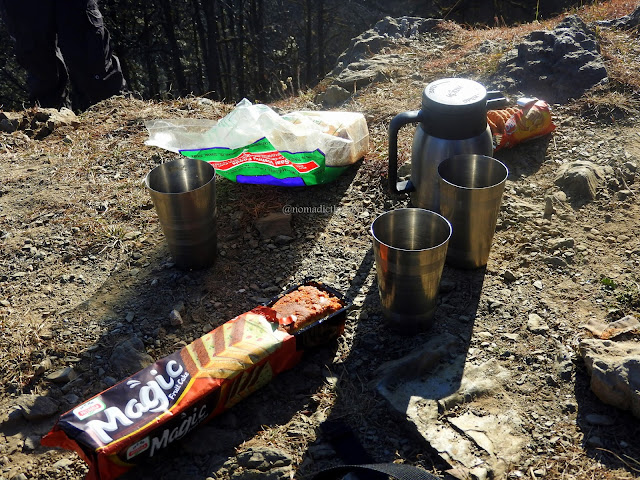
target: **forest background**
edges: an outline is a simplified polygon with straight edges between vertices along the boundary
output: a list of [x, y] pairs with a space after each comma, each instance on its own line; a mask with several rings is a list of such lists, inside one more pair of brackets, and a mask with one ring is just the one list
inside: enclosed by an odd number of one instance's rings
[[[145, 99], [166, 99], [193, 95], [233, 103], [245, 97], [258, 102], [267, 102], [303, 92], [323, 79], [352, 39], [368, 29], [385, 16], [415, 16], [427, 18], [444, 18], [468, 25], [506, 25], [548, 18], [569, 8], [582, 6], [585, 2], [542, 0], [535, 2], [518, 2], [514, 0], [498, 0], [491, 2], [468, 0], [399, 0], [392, 2], [381, 0], [161, 0], [150, 2], [135, 0], [102, 0], [100, 6], [130, 89], [137, 97]], [[0, 22], [0, 86], [0, 110], [19, 110], [27, 106], [27, 94], [24, 70], [15, 62], [11, 39], [4, 23]]]

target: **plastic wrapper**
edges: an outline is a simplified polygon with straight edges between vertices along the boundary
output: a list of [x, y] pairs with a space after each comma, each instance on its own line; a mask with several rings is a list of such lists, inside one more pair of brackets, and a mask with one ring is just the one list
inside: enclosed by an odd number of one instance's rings
[[552, 120], [551, 113], [549, 106], [545, 101], [536, 99], [520, 99], [517, 106], [499, 110], [491, 110], [487, 112], [487, 120], [494, 138], [495, 150], [512, 147], [520, 143], [543, 136], [551, 132], [556, 128]]
[[145, 123], [150, 137], [145, 143], [178, 152], [189, 157], [207, 161], [213, 165], [219, 175], [236, 182], [294, 186], [316, 185], [332, 181], [349, 166], [364, 156], [369, 151], [369, 133], [364, 115], [356, 112], [300, 111], [281, 116], [269, 107], [262, 104], [254, 105], [244, 98], [230, 113], [215, 124], [205, 129], [206, 121], [191, 123], [173, 120], [156, 120]]
[[[202, 424], [226, 410], [272, 380], [274, 376], [298, 363], [304, 350], [325, 343], [343, 333], [348, 304], [339, 293], [317, 282], [307, 282], [333, 301], [332, 310], [290, 334], [284, 326], [292, 320], [283, 316], [275, 303], [278, 298], [263, 306], [259, 306], [234, 318], [174, 353], [156, 362], [62, 415], [52, 429], [42, 440], [42, 444], [76, 451], [89, 466], [88, 480], [111, 480], [132, 468], [152, 461]], [[300, 287], [294, 287], [284, 294]]]

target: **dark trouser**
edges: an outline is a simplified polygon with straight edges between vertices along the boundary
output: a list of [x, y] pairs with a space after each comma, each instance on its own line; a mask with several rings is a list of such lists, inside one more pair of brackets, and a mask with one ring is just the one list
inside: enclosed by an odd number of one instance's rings
[[71, 107], [68, 84], [69, 78], [74, 90], [75, 108], [83, 109], [101, 100], [122, 92], [126, 87], [117, 57], [112, 52], [109, 33], [105, 27], [96, 0], [0, 0], [0, 4], [9, 32], [16, 42], [16, 57], [19, 64], [26, 69], [28, 86], [31, 101], [43, 107]]

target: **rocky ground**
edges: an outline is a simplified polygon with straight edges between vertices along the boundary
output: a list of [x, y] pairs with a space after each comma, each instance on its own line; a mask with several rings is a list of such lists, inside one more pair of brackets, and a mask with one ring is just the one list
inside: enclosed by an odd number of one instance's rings
[[[218, 179], [219, 259], [209, 270], [184, 272], [173, 265], [143, 180], [149, 170], [176, 155], [145, 144], [144, 120], [183, 117], [219, 119], [233, 107], [192, 98], [160, 103], [118, 98], [107, 100], [64, 125], [28, 110], [19, 131], [0, 134], [0, 368], [0, 477], [9, 480], [82, 478], [88, 469], [75, 453], [41, 447], [39, 441], [60, 414], [124, 378], [153, 359], [159, 359], [306, 277], [320, 280], [342, 291], [352, 302], [344, 336], [332, 344], [307, 354], [301, 363], [176, 445], [169, 455], [127, 474], [127, 478], [195, 479], [310, 478], [317, 470], [342, 462], [320, 426], [328, 419], [348, 425], [374, 461], [415, 464], [442, 476], [447, 470], [461, 478], [634, 479], [640, 471], [639, 420], [629, 412], [603, 403], [590, 388], [590, 371], [579, 346], [585, 339], [609, 338], [608, 323], [639, 312], [640, 216], [637, 195], [640, 138], [637, 127], [637, 97], [621, 89], [596, 92], [553, 108], [554, 134], [495, 153], [510, 172], [487, 269], [469, 272], [445, 267], [435, 327], [429, 332], [411, 337], [397, 335], [384, 326], [380, 312], [369, 226], [378, 213], [409, 204], [406, 197], [389, 195], [386, 183], [386, 128], [394, 114], [418, 107], [422, 87], [432, 79], [456, 73], [483, 80], [475, 51], [462, 48], [455, 30], [385, 46], [381, 54], [401, 59], [394, 70], [351, 95], [340, 108], [366, 113], [372, 140], [370, 153], [334, 183], [305, 190], [239, 185]], [[639, 50], [637, 32], [616, 30], [600, 38], [612, 51], [624, 45], [630, 67]], [[561, 168], [581, 160], [593, 176], [592, 191], [564, 183]], [[283, 110], [318, 108], [313, 93], [273, 104]], [[453, 387], [445, 396], [433, 396], [428, 380], [444, 374]], [[455, 389], [474, 376], [488, 381], [456, 398]], [[617, 340], [637, 345], [639, 331], [632, 323]], [[409, 160], [410, 128], [400, 138], [401, 162]], [[399, 383], [389, 381], [400, 367], [402, 372], [415, 372]], [[415, 355], [435, 360], [419, 371]], [[426, 393], [415, 403], [407, 384]], [[273, 217], [293, 207], [295, 212], [283, 222]], [[514, 43], [521, 32], [495, 34]], [[621, 57], [605, 57], [608, 68]]]

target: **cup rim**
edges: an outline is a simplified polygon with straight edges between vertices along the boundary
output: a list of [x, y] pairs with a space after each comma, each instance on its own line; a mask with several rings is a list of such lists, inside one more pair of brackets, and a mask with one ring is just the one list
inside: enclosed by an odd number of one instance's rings
[[[145, 186], [151, 191], [165, 195], [180, 195], [197, 191], [205, 187], [213, 181], [215, 181], [216, 175], [216, 171], [212, 164], [203, 160], [196, 159], [189, 157], [183, 157], [164, 162], [156, 166], [150, 171], [147, 174], [144, 179]], [[174, 163], [179, 163], [194, 164], [194, 162], [202, 162], [207, 164], [211, 169], [211, 178], [198, 187], [192, 189], [179, 192], [168, 192], [154, 188], [149, 184], [149, 177], [160, 168], [168, 168], [167, 165]]]
[[[462, 190], [477, 191], [495, 188], [496, 187], [506, 182], [508, 178], [509, 172], [508, 168], [504, 163], [492, 156], [476, 154], [459, 154], [447, 158], [443, 160], [440, 163], [437, 168], [438, 178], [446, 184]], [[463, 158], [464, 157], [476, 157], [489, 159], [497, 163], [503, 167], [505, 173], [501, 180], [490, 185], [479, 187], [471, 187], [457, 184], [445, 179], [440, 173], [440, 169], [443, 164], [447, 162], [451, 162], [457, 159]]]
[[[443, 246], [450, 240], [453, 230], [450, 222], [442, 215], [431, 210], [415, 207], [404, 207], [396, 209], [390, 210], [378, 215], [371, 224], [370, 228], [370, 232], [374, 240], [380, 244], [392, 250], [404, 252], [422, 252], [436, 249]], [[445, 240], [437, 245], [421, 249], [408, 249], [392, 246], [380, 240], [374, 231], [374, 226], [377, 221], [384, 216], [397, 212], [401, 212], [403, 211], [418, 211], [425, 212], [431, 215], [434, 215], [444, 221], [448, 227], [449, 231]]]

